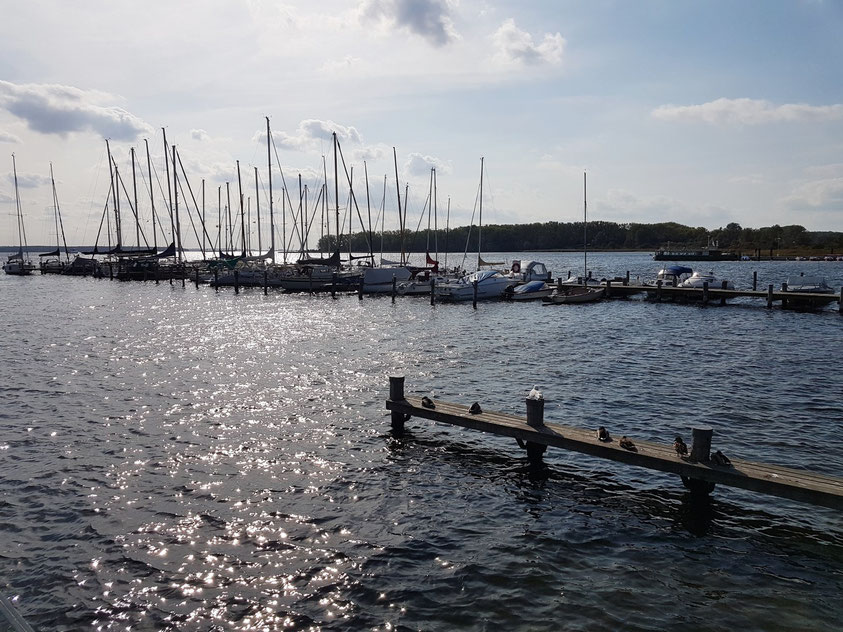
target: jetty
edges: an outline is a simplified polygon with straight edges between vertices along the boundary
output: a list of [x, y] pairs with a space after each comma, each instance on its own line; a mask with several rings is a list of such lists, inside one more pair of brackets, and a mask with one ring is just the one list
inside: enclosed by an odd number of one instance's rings
[[693, 428], [693, 442], [687, 456], [678, 455], [673, 445], [644, 441], [631, 436], [635, 451], [620, 446], [621, 433], [618, 428], [607, 428], [612, 436], [608, 442], [597, 440], [597, 428], [577, 428], [544, 421], [544, 400], [526, 399], [526, 417], [485, 410], [472, 412], [470, 406], [404, 395], [404, 377], [389, 377], [389, 396], [385, 407], [391, 412], [392, 432], [398, 435], [403, 434], [405, 423], [413, 416], [516, 439], [518, 445], [527, 451], [528, 460], [532, 469], [539, 470], [543, 467], [542, 458], [545, 451], [550, 446], [636, 466], [678, 475], [693, 496], [706, 496], [719, 484], [843, 511], [843, 479], [786, 467], [728, 457], [729, 464], [720, 464], [710, 455], [713, 428], [702, 426]]

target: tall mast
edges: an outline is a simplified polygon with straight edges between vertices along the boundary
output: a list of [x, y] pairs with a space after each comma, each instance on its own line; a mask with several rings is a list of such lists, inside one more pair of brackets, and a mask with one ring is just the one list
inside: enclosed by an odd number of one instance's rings
[[50, 164], [51, 184], [52, 188], [57, 228], [57, 250], [60, 246], [58, 239], [58, 232], [60, 229], [61, 235], [61, 239], [64, 245], [65, 255], [68, 262], [69, 262], [70, 258], [65, 236], [60, 210], [53, 172], [53, 167], [51, 162]]
[[222, 239], [223, 229], [222, 215], [221, 194], [221, 186], [218, 186], [218, 234], [217, 239], [219, 256], [222, 258], [223, 252], [223, 243]]
[[110, 151], [110, 147], [108, 139], [106, 139], [107, 150], [109, 165], [113, 198], [112, 198], [115, 221], [115, 228], [117, 244], [116, 243], [118, 251], [122, 244], [118, 200], [119, 196], [116, 184], [115, 174], [116, 168], [113, 164], [112, 156]]
[[584, 266], [583, 285], [587, 285], [587, 276], [588, 272], [587, 261], [587, 190], [586, 173], [584, 170], [584, 177], [583, 181], [584, 185], [583, 191], [584, 197]]
[[270, 150], [271, 134], [270, 130], [269, 117], [266, 117], [267, 129], [267, 147], [268, 169], [269, 197], [270, 227], [271, 234], [270, 247], [270, 252], [272, 253], [272, 257], [271, 261], [274, 262], [275, 252], [275, 234], [273, 208], [273, 196], [271, 168], [271, 154]]
[[23, 269], [24, 238], [22, 224], [22, 210], [19, 192], [18, 181], [16, 171], [16, 161], [14, 153], [12, 154], [13, 162], [13, 169], [16, 201], [17, 223], [18, 230], [21, 261], [21, 266]]
[[154, 204], [153, 183], [152, 177], [150, 156], [149, 151], [149, 147], [147, 139], [144, 139], [146, 150], [148, 169], [148, 173], [150, 192], [151, 211], [152, 215], [152, 227], [154, 247], [157, 253], [157, 247], [156, 220], [156, 216]]
[[207, 258], [206, 253], [206, 236], [207, 232], [206, 227], [206, 218], [205, 195], [205, 179], [203, 178], [201, 182], [202, 210], [202, 222], [203, 226], [202, 235], [202, 247], [203, 259]]
[[371, 264], [374, 268], [373, 241], [372, 223], [371, 216], [370, 195], [366, 162], [364, 160], [364, 175], [366, 190], [368, 220], [368, 222], [370, 257]]
[[301, 173], [298, 174], [299, 194], [299, 206], [300, 228], [299, 230], [300, 234], [300, 240], [302, 257], [306, 257], [306, 238], [304, 228], [305, 224], [304, 219], [303, 194]]
[[322, 236], [323, 238], [327, 232], [327, 249], [330, 253], [330, 225], [328, 207], [328, 194], [327, 173], [326, 158], [323, 154], [323, 190], [324, 192], [322, 204], [322, 220], [320, 223], [320, 227], [322, 230]]
[[381, 218], [382, 222], [381, 229], [381, 265], [383, 265], [384, 236], [385, 224], [385, 201], [387, 182], [387, 177], [385, 174], [384, 178], [382, 198], [381, 213]]
[[164, 146], [164, 156], [165, 170], [168, 188], [168, 211], [171, 222], [171, 236], [175, 245], [176, 241], [176, 234], [173, 216], [173, 202], [171, 184], [169, 169], [169, 161], [168, 157], [169, 151], [169, 147], [167, 141], [165, 128], [162, 127], [163, 140]]
[[437, 201], [437, 177], [435, 167], [433, 170], [433, 176], [434, 180], [433, 187], [434, 219], [434, 245], [436, 254], [435, 258], [437, 262], [439, 258], [438, 247], [438, 221], [437, 214], [438, 210]]
[[132, 168], [133, 195], [133, 199], [136, 223], [136, 235], [137, 245], [140, 249], [140, 225], [138, 201], [137, 190], [135, 156], [135, 147], [130, 148]]
[[239, 200], [241, 219], [241, 233], [243, 249], [243, 255], [246, 256], [246, 222], [245, 220], [241, 176], [239, 160], [236, 161], [237, 168], [238, 186]]
[[336, 248], [338, 251], [340, 248], [340, 233], [339, 210], [338, 185], [337, 139], [336, 132], [332, 132], [334, 156], [334, 170], [335, 192], [335, 213], [337, 241]]
[[178, 179], [176, 167], [177, 163], [176, 147], [174, 144], [172, 147], [173, 173], [173, 184], [174, 204], [175, 224], [176, 246], [176, 258], [179, 262], [182, 260], [183, 250], [180, 227], [178, 199]]
[[260, 216], [259, 207], [259, 198], [258, 175], [258, 169], [256, 165], [254, 168], [255, 179], [256, 201], [256, 218], [257, 224], [258, 246], [258, 253], [262, 255], [261, 228]]
[[478, 262], [477, 267], [479, 270], [481, 258], [480, 256], [481, 250], [482, 224], [482, 212], [483, 190], [483, 180], [484, 162], [484, 158], [481, 156], [481, 171], [480, 184], [479, 207], [479, 216], [478, 239]]
[[226, 248], [229, 254], [233, 254], [234, 247], [233, 242], [233, 230], [231, 214], [230, 191], [230, 183], [226, 181], [227, 205], [227, 219], [226, 242]]
[[394, 157], [394, 164], [396, 183], [396, 188], [398, 205], [399, 225], [400, 262], [403, 266], [404, 263], [404, 224], [401, 206], [400, 185], [398, 177], [397, 160], [397, 153], [395, 147], [393, 147]]

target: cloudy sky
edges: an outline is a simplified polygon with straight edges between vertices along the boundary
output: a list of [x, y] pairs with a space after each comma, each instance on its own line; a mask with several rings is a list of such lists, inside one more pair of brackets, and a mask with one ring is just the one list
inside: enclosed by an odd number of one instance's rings
[[[109, 190], [105, 138], [131, 192], [130, 147], [137, 148], [139, 197], [148, 196], [144, 139], [148, 139], [155, 179], [164, 179], [162, 128], [177, 147], [195, 193], [205, 179], [208, 214], [216, 213], [218, 187], [237, 189], [236, 161], [240, 161], [244, 191], [266, 208], [265, 117], [270, 117], [273, 136], [291, 198], [298, 205], [298, 175], [308, 187], [311, 205], [322, 185], [323, 155], [332, 182], [331, 131], [337, 132], [347, 164], [354, 169], [355, 194], [365, 212], [364, 161], [369, 178], [373, 215], [380, 207], [387, 175], [386, 226], [397, 227], [393, 149], [397, 156], [401, 193], [409, 192], [409, 222], [414, 229], [428, 196], [431, 166], [436, 168], [438, 221], [443, 225], [449, 198], [451, 226], [469, 223], [476, 201], [481, 157], [485, 157], [484, 222], [577, 221], [582, 214], [582, 171], [588, 171], [589, 219], [628, 222], [674, 221], [713, 229], [733, 221], [750, 227], [797, 223], [814, 230], [843, 230], [843, 6], [836, 0], [635, 0], [550, 1], [470, 0], [361, 0], [333, 1], [215, 0], [164, 2], [30, 0], [8, 4], [0, 22], [0, 228], [0, 243], [16, 243], [11, 153], [15, 154], [29, 243], [54, 243], [49, 169], [52, 162], [69, 242], [92, 243]], [[273, 175], [276, 205], [281, 201], [278, 167]], [[148, 223], [148, 201], [140, 201], [142, 221]], [[255, 194], [254, 167], [260, 168], [260, 194]], [[163, 208], [163, 196], [156, 180], [156, 207]]]

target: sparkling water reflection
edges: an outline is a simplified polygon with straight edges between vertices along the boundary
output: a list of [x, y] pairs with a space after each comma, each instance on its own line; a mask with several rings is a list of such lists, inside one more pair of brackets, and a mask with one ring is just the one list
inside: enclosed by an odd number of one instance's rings
[[[522, 453], [511, 441], [413, 419], [403, 439], [391, 438], [384, 408], [388, 374], [406, 374], [408, 391], [522, 414], [525, 392], [538, 382], [547, 397], [546, 417], [573, 425], [605, 425], [616, 434], [663, 441], [699, 422], [715, 427], [715, 444], [728, 454], [842, 475], [843, 383], [839, 377], [840, 316], [829, 309], [817, 314], [770, 311], [747, 300], [726, 308], [624, 301], [575, 306], [507, 304], [430, 306], [426, 300], [264, 294], [51, 277], [0, 278], [6, 326], [1, 342], [3, 395], [0, 413], [0, 557], [0, 591], [18, 597], [17, 604], [32, 626], [52, 630], [509, 629], [658, 630], [677, 627], [823, 630], [833, 628], [843, 612], [839, 600], [843, 570], [843, 529], [836, 512], [718, 487], [709, 506], [693, 509], [676, 478], [557, 451], [548, 451], [549, 479], [531, 480]], [[757, 269], [760, 283], [781, 283], [800, 263], [716, 263], [715, 274], [746, 288]], [[595, 276], [653, 276], [658, 266], [642, 255], [592, 255]], [[547, 255], [553, 270], [578, 269], [578, 256]], [[843, 284], [843, 264], [829, 263], [824, 273], [836, 288]]]

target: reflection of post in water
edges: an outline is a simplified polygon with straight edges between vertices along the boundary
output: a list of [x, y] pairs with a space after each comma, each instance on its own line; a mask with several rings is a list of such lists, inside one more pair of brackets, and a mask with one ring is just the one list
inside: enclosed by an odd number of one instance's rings
[[714, 515], [714, 509], [711, 497], [707, 494], [696, 494], [692, 492], [683, 495], [680, 507], [677, 514], [677, 520], [690, 534], [697, 536], [702, 536], [707, 534], [710, 528]]

